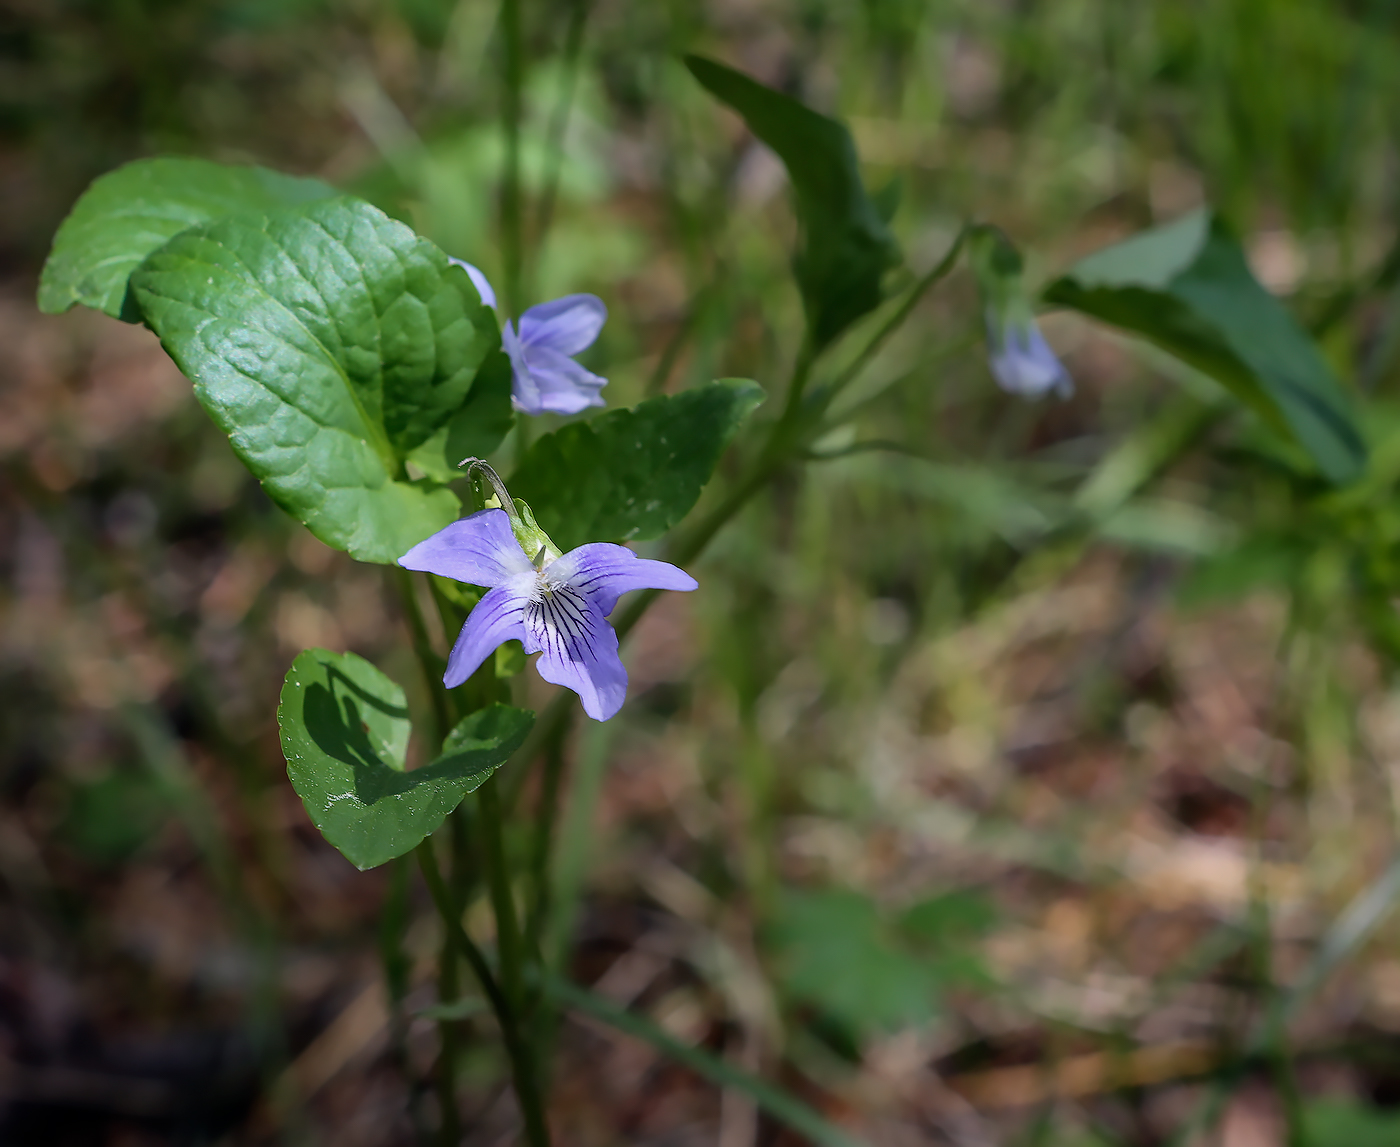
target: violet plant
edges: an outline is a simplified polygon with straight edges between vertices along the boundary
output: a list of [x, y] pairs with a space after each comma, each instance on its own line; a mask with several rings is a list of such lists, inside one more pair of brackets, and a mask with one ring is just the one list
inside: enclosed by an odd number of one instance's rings
[[[719, 1083], [745, 1091], [771, 1114], [817, 1144], [849, 1144], [850, 1137], [791, 1096], [658, 1030], [568, 981], [567, 962], [542, 954], [551, 908], [548, 876], [568, 725], [576, 711], [607, 721], [624, 705], [627, 680], [618, 645], [660, 590], [697, 591], [690, 568], [717, 532], [761, 490], [821, 456], [815, 445], [847, 422], [836, 401], [970, 247], [998, 383], [1019, 395], [1069, 389], [1069, 376], [1035, 328], [1018, 255], [998, 230], [964, 226], [938, 264], [917, 279], [904, 267], [890, 226], [893, 198], [868, 194], [850, 135], [841, 124], [720, 64], [690, 56], [691, 74], [783, 160], [791, 179], [800, 234], [792, 265], [805, 319], [788, 382], [766, 418], [754, 417], [764, 392], [752, 381], [725, 379], [561, 425], [525, 443], [524, 421], [540, 414], [579, 415], [603, 404], [603, 379], [575, 360], [595, 341], [608, 314], [601, 298], [579, 293], [529, 308], [501, 325], [492, 286], [476, 267], [450, 256], [373, 205], [314, 180], [191, 159], [140, 160], [97, 179], [60, 228], [40, 286], [40, 307], [53, 313], [79, 303], [152, 328], [267, 495], [326, 544], [386, 568], [407, 620], [430, 708], [414, 725], [403, 687], [355, 654], [310, 648], [296, 657], [284, 681], [278, 715], [289, 778], [317, 829], [361, 870], [415, 855], [442, 923], [441, 1006], [454, 1006], [460, 966], [471, 969], [500, 1026], [527, 1143], [549, 1143], [547, 1059], [557, 1010], [575, 1007], [650, 1040]], [[1203, 213], [1092, 256], [1049, 287], [1047, 299], [1146, 338], [1223, 384], [1325, 479], [1343, 484], [1363, 471], [1367, 458], [1346, 397], [1306, 334], [1252, 279], [1228, 227]], [[512, 703], [512, 667], [498, 648], [518, 640], [545, 680], [565, 687], [539, 716]], [[1079, 513], [1107, 515], [1146, 478], [1138, 453], [1077, 502]], [[452, 1019], [444, 1018], [437, 1081], [441, 1142], [457, 1141]], [[511, 297], [519, 291], [519, 173], [508, 166], [501, 223]], [[462, 913], [483, 886], [495, 915], [492, 945], [467, 932]], [[730, 478], [692, 521], [690, 514], [740, 431]], [[445, 660], [432, 644], [426, 608], [459, 636]], [[517, 466], [504, 482], [489, 463], [515, 429]], [[661, 560], [639, 556], [623, 543], [656, 541]], [[504, 846], [507, 827], [527, 841], [523, 858]], [[518, 129], [519, 104], [507, 104], [507, 126]], [[524, 797], [529, 771], [538, 771], [533, 802]], [[508, 52], [521, 51], [506, 20]]]

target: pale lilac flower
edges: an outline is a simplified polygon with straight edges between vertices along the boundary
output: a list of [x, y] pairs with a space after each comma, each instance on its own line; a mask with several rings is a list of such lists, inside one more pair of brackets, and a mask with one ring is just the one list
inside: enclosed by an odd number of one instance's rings
[[602, 722], [616, 714], [625, 698], [628, 677], [619, 657], [617, 636], [607, 620], [622, 593], [644, 588], [690, 591], [698, 587], [693, 577], [665, 562], [639, 558], [624, 546], [607, 543], [588, 543], [550, 561], [543, 546], [534, 563], [524, 552], [504, 511], [490, 508], [457, 521], [411, 549], [398, 562], [405, 568], [425, 571], [490, 589], [469, 615], [450, 654], [443, 682], [450, 688], [464, 683], [498, 646], [511, 639], [521, 640], [527, 653], [541, 652], [536, 671], [546, 680], [577, 692], [587, 715]]
[[1067, 371], [1049, 346], [1034, 320], [1026, 316], [1020, 323], [1003, 318], [999, 324], [996, 316], [989, 312], [986, 319], [989, 349], [989, 365], [994, 378], [1004, 391], [1032, 399], [1053, 390], [1063, 399], [1073, 394], [1073, 383]]
[[967, 237], [973, 269], [982, 303], [991, 372], [1002, 390], [1027, 398], [1037, 398], [1053, 389], [1062, 398], [1073, 394], [1073, 381], [1040, 332], [1023, 281], [1023, 258], [1000, 228], [984, 224], [971, 228]]
[[[575, 294], [529, 308], [520, 317], [518, 334], [510, 319], [505, 322], [501, 340], [512, 364], [512, 401], [515, 408], [534, 416], [545, 412], [576, 414], [590, 407], [605, 405], [599, 392], [608, 380], [590, 372], [572, 358], [594, 343], [607, 318], [606, 305], [593, 294]], [[495, 293], [482, 271], [467, 262], [449, 257], [449, 261], [465, 270], [486, 306], [497, 307]]]
[[574, 294], [527, 309], [520, 318], [518, 337], [509, 319], [503, 327], [502, 341], [513, 367], [513, 402], [516, 408], [530, 414], [544, 413], [575, 414], [589, 407], [605, 405], [599, 391], [608, 381], [590, 372], [572, 359], [595, 341], [608, 315], [602, 300], [592, 294]]

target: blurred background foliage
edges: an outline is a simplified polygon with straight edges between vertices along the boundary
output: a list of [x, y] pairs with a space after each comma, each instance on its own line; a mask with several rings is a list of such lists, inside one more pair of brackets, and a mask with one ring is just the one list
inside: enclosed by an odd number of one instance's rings
[[[800, 304], [787, 269], [794, 228], [781, 166], [691, 80], [678, 56], [701, 50], [849, 123], [873, 188], [899, 180], [896, 232], [913, 272], [931, 267], [967, 218], [996, 221], [1024, 248], [1037, 284], [1095, 248], [1209, 201], [1244, 235], [1255, 274], [1309, 324], [1364, 407], [1376, 458], [1361, 484], [1333, 493], [1307, 482], [1200, 376], [1071, 315], [1044, 320], [1078, 385], [1073, 400], [1028, 404], [998, 392], [987, 375], [971, 278], [959, 272], [840, 401], [849, 418], [802, 479], [787, 478], [725, 532], [696, 571], [703, 592], [657, 606], [631, 640], [632, 701], [619, 719], [574, 738], [552, 944], [577, 943], [573, 975], [688, 1040], [779, 1080], [872, 1143], [1361, 1146], [1395, 1141], [1400, 1099], [1400, 929], [1388, 923], [1400, 813], [1400, 695], [1395, 694], [1400, 265], [1395, 245], [1400, 9], [1395, 0], [528, 0], [524, 181], [531, 210], [525, 296], [597, 291], [613, 316], [587, 365], [610, 378], [610, 406], [732, 374], [779, 388], [800, 336]], [[358, 192], [497, 276], [499, 48], [492, 0], [5, 0], [0, 12], [0, 1135], [5, 1144], [414, 1143], [435, 1046], [434, 924], [418, 889], [403, 920], [380, 911], [399, 867], [359, 875], [317, 837], [285, 780], [273, 717], [282, 672], [303, 645], [357, 650], [424, 698], [381, 572], [327, 550], [268, 504], [148, 334], [87, 313], [40, 318], [33, 285], [54, 228], [91, 177], [137, 155], [194, 154], [318, 175]], [[629, 1039], [570, 1020], [553, 1083], [556, 1129], [563, 1144], [790, 1144], [737, 1093], [718, 1092]], [[490, 1023], [463, 1004], [465, 1143], [501, 1143], [514, 1125]], [[381, 949], [411, 1005], [403, 1017], [385, 1011]]]

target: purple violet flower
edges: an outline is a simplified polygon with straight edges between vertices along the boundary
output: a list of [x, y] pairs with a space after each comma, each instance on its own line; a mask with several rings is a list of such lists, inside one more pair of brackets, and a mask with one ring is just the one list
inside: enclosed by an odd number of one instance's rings
[[[545, 412], [576, 414], [590, 407], [605, 405], [599, 391], [608, 382], [577, 363], [573, 357], [595, 342], [608, 314], [604, 302], [593, 294], [574, 294], [529, 308], [520, 316], [518, 333], [510, 320], [505, 321], [501, 341], [513, 367], [512, 402], [516, 409], [534, 416]], [[449, 261], [465, 270], [485, 305], [495, 309], [498, 303], [493, 289], [481, 270], [464, 261], [449, 257]]]
[[533, 563], [516, 539], [506, 512], [489, 508], [461, 519], [409, 550], [399, 561], [400, 565], [488, 588], [488, 592], [470, 613], [451, 652], [443, 682], [450, 688], [464, 683], [499, 645], [514, 638], [522, 641], [526, 653], [542, 652], [536, 668], [543, 679], [576, 691], [588, 716], [602, 722], [614, 716], [624, 702], [628, 677], [618, 655], [618, 639], [607, 619], [623, 592], [644, 588], [692, 591], [698, 583], [681, 569], [664, 562], [639, 558], [624, 546], [607, 543], [588, 543], [550, 561], [544, 546]]
[[1036, 398], [1052, 390], [1060, 397], [1067, 398], [1073, 394], [1073, 382], [1065, 368], [1048, 344], [1034, 319], [1026, 318], [1019, 323], [1004, 319], [1000, 322], [989, 312], [987, 319], [990, 370], [1000, 387], [1007, 392], [1028, 398]]

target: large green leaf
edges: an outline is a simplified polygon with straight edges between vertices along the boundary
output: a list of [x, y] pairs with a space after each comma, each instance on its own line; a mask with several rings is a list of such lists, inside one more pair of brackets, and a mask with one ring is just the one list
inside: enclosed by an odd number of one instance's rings
[[[341, 197], [267, 215], [235, 215], [184, 231], [151, 255], [132, 277], [132, 289], [148, 323], [194, 385], [197, 396], [274, 499], [324, 541], [362, 560], [390, 562], [458, 516], [456, 495], [428, 480], [409, 482], [404, 461], [470, 402], [474, 379], [487, 356], [500, 346], [493, 312], [482, 306], [468, 278], [435, 246], [365, 202]], [[509, 395], [495, 387], [486, 393], [485, 405], [508, 407]], [[483, 424], [499, 422], [489, 410], [479, 410]]]
[[762, 389], [748, 380], [720, 380], [676, 395], [653, 398], [631, 409], [613, 411], [589, 422], [572, 423], [536, 441], [509, 482], [511, 493], [529, 504], [538, 523], [564, 551], [589, 541], [648, 539], [662, 535], [693, 507], [735, 430], [763, 399]]
[[[881, 280], [885, 271], [898, 261], [897, 249], [883, 213], [864, 187], [854, 144], [845, 126], [742, 74], [710, 60], [691, 55], [685, 58], [688, 69], [709, 92], [743, 116], [751, 131], [784, 161], [794, 188], [802, 238], [794, 264], [814, 345], [818, 350], [882, 301]], [[886, 195], [884, 206], [892, 211], [893, 199]]]
[[467, 794], [474, 791], [520, 746], [533, 723], [534, 713], [497, 704], [467, 716], [450, 734], [437, 761], [405, 772], [410, 726], [403, 690], [361, 657], [313, 648], [299, 654], [286, 676], [277, 714], [289, 778], [312, 820], [328, 841], [360, 869], [369, 869], [407, 852], [434, 831]]
[[222, 165], [201, 159], [159, 158], [134, 161], [98, 178], [82, 195], [57, 232], [40, 280], [38, 300], [41, 311], [57, 314], [79, 303], [135, 323], [141, 316], [128, 296], [128, 278], [145, 257], [184, 229], [235, 213], [271, 210], [335, 196], [339, 192], [319, 180], [293, 177], [258, 167]]
[[514, 412], [511, 404], [512, 370], [509, 359], [503, 351], [497, 350], [488, 355], [478, 372], [466, 402], [451, 419], [408, 455], [407, 460], [435, 481], [446, 483], [463, 476], [459, 464], [469, 457], [485, 457], [494, 451], [514, 425]]
[[1251, 274], [1239, 244], [1218, 216], [1199, 211], [1169, 225], [1144, 233], [1086, 258], [1046, 290], [1045, 300], [1072, 308], [1142, 336], [1223, 384], [1277, 428], [1293, 435], [1331, 482], [1344, 483], [1355, 479], [1366, 466], [1366, 449], [1348, 396], [1307, 334], [1289, 313]]

